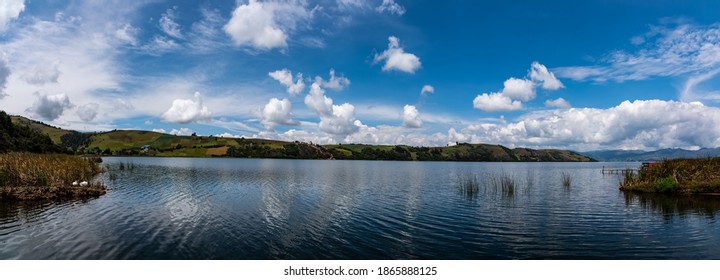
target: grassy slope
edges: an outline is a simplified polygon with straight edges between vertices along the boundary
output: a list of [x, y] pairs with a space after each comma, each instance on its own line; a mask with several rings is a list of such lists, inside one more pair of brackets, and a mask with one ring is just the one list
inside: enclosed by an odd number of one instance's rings
[[128, 130], [126, 131], [114, 131], [93, 135], [91, 143], [88, 147], [92, 148], [96, 147], [102, 150], [108, 149], [116, 151], [124, 149], [139, 148], [144, 145], [152, 143], [163, 135], [160, 133], [145, 131]]
[[[133, 150], [138, 151], [143, 145], [150, 145], [153, 149], [146, 155], [155, 156], [208, 157], [222, 155], [230, 147], [237, 147], [245, 145], [257, 145], [267, 147], [271, 149], [284, 149], [284, 145], [293, 143], [289, 142], [263, 139], [245, 139], [223, 138], [211, 136], [178, 136], [158, 133], [149, 131], [129, 130], [113, 130], [92, 135], [91, 140], [87, 150], [99, 149], [101, 151], [109, 150], [113, 152], [120, 152], [124, 150]], [[460, 160], [464, 158], [475, 158], [479, 155], [486, 160], [491, 161], [587, 161], [591, 159], [573, 152], [562, 150], [535, 150], [520, 148], [510, 149], [499, 145], [481, 144], [462, 144], [457, 146], [440, 147], [443, 157], [455, 156]], [[26, 125], [36, 130], [49, 135], [55, 143], [60, 143], [60, 137], [65, 134], [71, 133], [71, 131], [57, 128], [19, 116], [12, 116], [13, 122]], [[342, 144], [344, 145], [326, 145], [322, 147], [328, 150], [334, 149], [344, 154], [360, 153], [364, 148], [369, 148], [387, 152], [393, 150], [395, 146], [385, 145]], [[413, 151], [411, 155], [412, 160], [417, 160], [417, 153]], [[406, 148], [410, 147], [400, 146]]]
[[145, 145], [150, 145], [152, 149], [148, 154], [154, 156], [181, 157], [201, 157], [220, 156], [224, 155], [228, 148], [233, 146], [236, 147], [242, 145], [239, 143], [267, 146], [273, 149], [282, 149], [282, 146], [290, 142], [261, 139], [244, 139], [224, 138], [212, 136], [178, 136], [146, 131], [128, 130], [116, 130], [111, 132], [100, 133], [92, 137], [92, 141], [88, 148], [92, 149], [97, 148], [103, 151], [107, 149], [115, 152], [130, 149], [138, 150]]
[[48, 135], [55, 144], [61, 144], [60, 137], [66, 134], [71, 133], [69, 130], [65, 130], [34, 121], [21, 116], [11, 116], [12, 122], [15, 124], [29, 127], [44, 134]]

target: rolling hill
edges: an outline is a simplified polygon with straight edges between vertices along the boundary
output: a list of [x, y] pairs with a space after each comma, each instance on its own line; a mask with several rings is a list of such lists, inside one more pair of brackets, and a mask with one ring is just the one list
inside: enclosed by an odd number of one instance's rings
[[58, 153], [66, 151], [61, 146], [54, 143], [47, 134], [41, 132], [22, 124], [16, 124], [10, 116], [3, 111], [0, 111], [0, 153], [15, 151], [21, 151], [41, 153], [46, 153], [50, 152], [54, 153]]
[[580, 162], [595, 161], [591, 158], [571, 151], [548, 149], [535, 150], [523, 148], [511, 149], [500, 145], [460, 143], [456, 145], [443, 147], [416, 147], [401, 145], [374, 145], [352, 144], [321, 145], [298, 142], [288, 142], [264, 139], [229, 138], [213, 136], [179, 136], [139, 130], [116, 130], [105, 132], [79, 132], [53, 127], [37, 121], [14, 115], [11, 120], [16, 124], [49, 136], [53, 142], [65, 149], [79, 154], [178, 157], [231, 157], [264, 158], [315, 159], [374, 160], [433, 161], [513, 161], [536, 162], [543, 161], [566, 162]]

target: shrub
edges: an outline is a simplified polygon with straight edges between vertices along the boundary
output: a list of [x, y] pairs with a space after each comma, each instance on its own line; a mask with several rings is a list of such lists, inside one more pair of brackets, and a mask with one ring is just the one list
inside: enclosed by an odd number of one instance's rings
[[678, 184], [678, 181], [672, 176], [668, 176], [658, 181], [655, 185], [656, 191], [661, 192], [675, 192]]

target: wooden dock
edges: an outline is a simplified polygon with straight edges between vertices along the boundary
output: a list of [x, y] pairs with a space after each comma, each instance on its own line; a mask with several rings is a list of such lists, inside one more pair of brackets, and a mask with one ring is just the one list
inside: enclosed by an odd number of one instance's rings
[[617, 168], [615, 169], [609, 166], [603, 166], [602, 170], [602, 174], [618, 174], [635, 173], [639, 170], [636, 169], [628, 168]]

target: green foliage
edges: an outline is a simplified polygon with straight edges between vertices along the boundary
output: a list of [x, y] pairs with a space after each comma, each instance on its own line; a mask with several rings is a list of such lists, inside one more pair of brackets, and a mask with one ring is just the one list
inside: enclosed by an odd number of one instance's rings
[[679, 159], [665, 160], [657, 164], [647, 167], [640, 168], [637, 175], [626, 173], [625, 177], [620, 187], [621, 190], [648, 192], [700, 193], [720, 193], [720, 157], [713, 158]]
[[14, 151], [24, 151], [40, 153], [46, 153], [50, 152], [59, 153], [65, 151], [59, 146], [54, 144], [48, 136], [25, 126], [13, 124], [11, 118], [4, 111], [0, 111], [0, 153]]
[[230, 146], [225, 155], [231, 157], [256, 158], [277, 158], [300, 159], [328, 159], [332, 157], [332, 154], [320, 146], [299, 142], [290, 143], [282, 145], [272, 144], [274, 143], [256, 142], [244, 140], [237, 146]]
[[672, 176], [668, 176], [668, 177], [662, 179], [658, 181], [655, 185], [655, 189], [659, 192], [675, 192], [678, 184], [677, 180]]
[[71, 150], [76, 152], [85, 147], [89, 145], [91, 141], [91, 136], [94, 134], [88, 133], [81, 133], [76, 131], [72, 131], [69, 133], [65, 134], [60, 137], [61, 145]]

